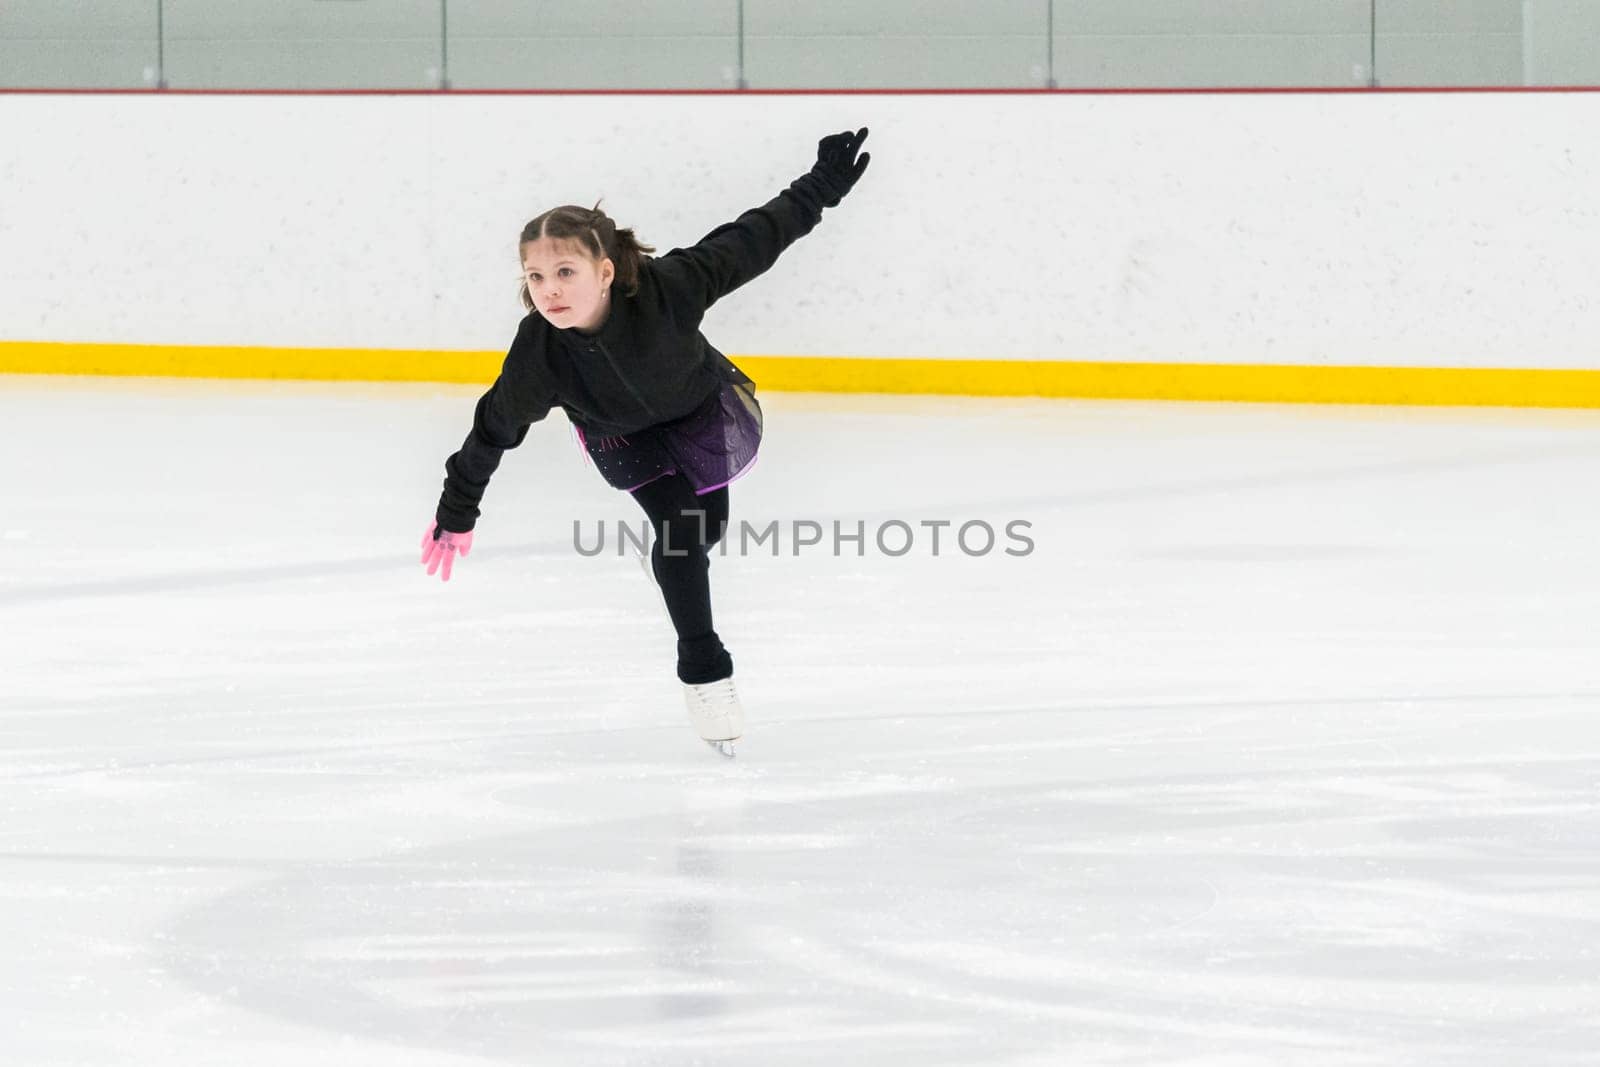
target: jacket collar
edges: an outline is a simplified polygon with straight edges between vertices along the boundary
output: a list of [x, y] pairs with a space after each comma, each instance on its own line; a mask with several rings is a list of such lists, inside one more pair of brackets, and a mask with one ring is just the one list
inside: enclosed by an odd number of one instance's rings
[[608, 298], [612, 303], [606, 320], [598, 331], [591, 333], [582, 333], [575, 329], [560, 332], [576, 345], [583, 346], [597, 341], [607, 343], [627, 336], [627, 325], [632, 313], [632, 301], [621, 295], [614, 286], [612, 295]]

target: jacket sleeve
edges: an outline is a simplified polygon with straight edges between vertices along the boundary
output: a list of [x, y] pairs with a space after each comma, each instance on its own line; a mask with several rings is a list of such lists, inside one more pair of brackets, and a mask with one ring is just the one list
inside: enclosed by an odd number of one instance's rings
[[543, 420], [557, 401], [554, 394], [536, 371], [536, 363], [531, 357], [532, 342], [525, 330], [520, 330], [495, 383], [477, 402], [472, 429], [460, 449], [446, 460], [446, 479], [435, 517], [441, 529], [456, 532], [472, 531], [480, 514], [479, 505], [504, 452], [522, 444], [532, 423]]
[[674, 249], [655, 260], [655, 270], [675, 299], [698, 316], [722, 297], [769, 269], [788, 246], [811, 231], [821, 219], [823, 200], [811, 174], [800, 177], [770, 202], [741, 214], [736, 220], [718, 227], [689, 249]]

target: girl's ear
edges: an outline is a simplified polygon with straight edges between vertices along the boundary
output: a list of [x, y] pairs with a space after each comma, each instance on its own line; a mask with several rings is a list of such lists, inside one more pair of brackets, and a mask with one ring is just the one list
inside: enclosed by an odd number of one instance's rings
[[613, 261], [608, 257], [602, 260], [600, 271], [601, 280], [603, 285], [609, 287], [615, 278], [615, 267]]

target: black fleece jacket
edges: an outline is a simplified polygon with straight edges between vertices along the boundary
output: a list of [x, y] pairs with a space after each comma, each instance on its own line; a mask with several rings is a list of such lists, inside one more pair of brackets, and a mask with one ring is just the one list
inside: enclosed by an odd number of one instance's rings
[[820, 220], [825, 197], [815, 178], [807, 173], [767, 203], [712, 231], [695, 245], [642, 261], [637, 292], [630, 297], [613, 288], [614, 301], [605, 324], [594, 335], [552, 326], [535, 311], [524, 317], [495, 383], [478, 401], [471, 433], [446, 463], [446, 478], [436, 517], [440, 529], [463, 533], [474, 528], [484, 492], [505, 451], [521, 444], [531, 426], [558, 406], [588, 436], [625, 435], [690, 414], [726, 381], [749, 381], [699, 330], [705, 311], [719, 299], [767, 270], [788, 246], [811, 231]]

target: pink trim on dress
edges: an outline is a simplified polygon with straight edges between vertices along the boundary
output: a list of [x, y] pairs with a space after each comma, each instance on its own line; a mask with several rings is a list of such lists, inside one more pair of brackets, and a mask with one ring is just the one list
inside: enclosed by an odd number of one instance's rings
[[660, 472], [641, 482], [622, 491], [631, 492], [664, 477], [677, 474], [676, 469], [669, 469]]
[[730, 485], [750, 471], [755, 465], [759, 458], [759, 454], [751, 459], [751, 461], [738, 471], [727, 481], [714, 486], [696, 490], [695, 495], [705, 495]]

